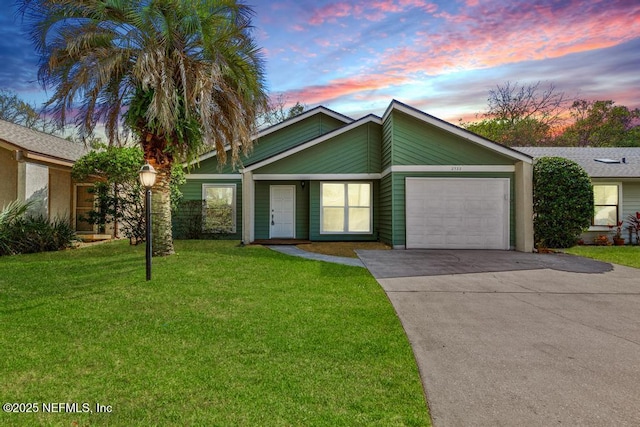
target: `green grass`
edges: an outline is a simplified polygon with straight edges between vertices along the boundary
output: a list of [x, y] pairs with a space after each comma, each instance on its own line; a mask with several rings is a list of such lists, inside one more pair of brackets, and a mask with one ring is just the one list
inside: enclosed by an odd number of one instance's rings
[[101, 425], [314, 426], [422, 426], [430, 423], [415, 361], [401, 325], [383, 291], [365, 269], [293, 258], [259, 247], [237, 247], [235, 242], [207, 241], [178, 241], [176, 255], [154, 260], [152, 282], [144, 281], [144, 249], [119, 242], [68, 251], [0, 258], [0, 402], [71, 402], [110, 405], [112, 413], [41, 413], [34, 414], [0, 413], [0, 425], [49, 425], [72, 426]]
[[640, 268], [640, 246], [576, 246], [563, 251], [572, 254], [592, 258], [607, 262], [638, 268]]

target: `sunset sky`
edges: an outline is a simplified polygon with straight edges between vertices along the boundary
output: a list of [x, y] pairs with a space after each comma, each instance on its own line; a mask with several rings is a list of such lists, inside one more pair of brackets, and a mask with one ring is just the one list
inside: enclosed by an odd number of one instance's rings
[[[287, 0], [249, 1], [256, 13], [254, 20], [256, 40], [263, 47], [267, 66], [267, 84], [270, 93], [283, 93], [290, 102], [300, 101], [310, 107], [322, 105], [356, 118], [369, 113], [381, 114], [393, 98], [456, 124], [461, 117], [467, 120], [485, 109], [489, 89], [506, 82], [553, 84], [568, 96], [592, 100], [614, 100], [617, 104], [640, 108], [640, 0], [540, 0], [524, 1], [502, 0], [373, 0], [351, 1]], [[24, 99], [39, 104], [47, 97], [36, 81], [37, 58], [27, 38], [23, 35], [10, 0], [0, 0], [3, 12], [0, 21], [0, 87], [14, 90]]]

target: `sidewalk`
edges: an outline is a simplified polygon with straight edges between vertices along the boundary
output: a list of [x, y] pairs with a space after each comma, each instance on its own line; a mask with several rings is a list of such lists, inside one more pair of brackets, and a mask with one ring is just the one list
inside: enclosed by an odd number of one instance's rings
[[329, 262], [358, 267], [365, 267], [361, 260], [357, 258], [351, 258], [327, 255], [302, 250], [294, 245], [265, 245], [270, 249], [289, 255], [296, 256], [313, 260]]

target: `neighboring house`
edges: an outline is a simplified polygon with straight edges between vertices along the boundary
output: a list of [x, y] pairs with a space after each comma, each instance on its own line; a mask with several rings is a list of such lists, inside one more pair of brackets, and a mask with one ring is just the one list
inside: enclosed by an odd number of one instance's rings
[[[591, 178], [594, 190], [595, 210], [592, 225], [583, 237], [586, 243], [592, 243], [594, 238], [601, 233], [610, 236], [612, 231], [609, 225], [613, 226], [619, 221], [624, 221], [628, 216], [640, 211], [640, 147], [518, 147], [516, 149], [535, 158], [544, 157], [560, 157], [575, 161], [588, 173]], [[623, 229], [622, 236], [629, 242], [628, 231]]]
[[32, 202], [31, 212], [44, 215], [50, 218], [69, 218], [77, 232], [93, 233], [94, 229], [92, 225], [80, 220], [80, 216], [93, 208], [93, 196], [86, 191], [91, 184], [75, 183], [70, 176], [73, 163], [88, 151], [84, 145], [30, 129], [7, 121], [0, 120], [0, 208], [15, 200]]
[[228, 165], [218, 165], [215, 153], [202, 156], [192, 167], [182, 188], [186, 200], [206, 200], [203, 231], [251, 242], [273, 239], [302, 239], [314, 241], [382, 241], [396, 248], [448, 248], [533, 250], [532, 201], [532, 157], [500, 145], [399, 102], [393, 100], [382, 117], [371, 115], [355, 120], [323, 107], [315, 108], [260, 132], [254, 139], [254, 149], [236, 171]]

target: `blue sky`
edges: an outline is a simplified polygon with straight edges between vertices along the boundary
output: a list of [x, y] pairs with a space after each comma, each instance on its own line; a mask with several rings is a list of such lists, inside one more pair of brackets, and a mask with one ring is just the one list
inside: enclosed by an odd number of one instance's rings
[[[437, 0], [365, 0], [359, 1], [283, 0], [265, 1], [253, 0], [255, 35], [266, 56], [268, 89], [272, 93], [282, 93], [292, 103], [299, 101], [310, 106], [323, 105], [356, 118], [369, 113], [381, 114], [393, 98], [455, 123], [461, 118], [469, 120], [485, 109], [489, 89], [506, 82], [553, 84], [568, 96], [592, 100], [613, 99], [617, 104], [640, 108], [640, 2], [636, 0]], [[14, 16], [11, 0], [0, 0], [3, 12], [0, 18], [0, 87], [12, 89], [25, 99], [38, 105], [48, 96], [36, 81], [37, 57]]]

